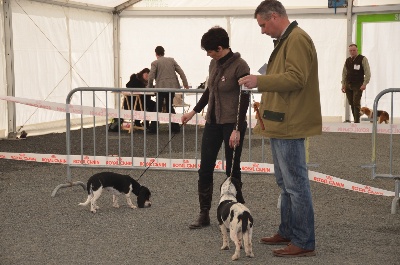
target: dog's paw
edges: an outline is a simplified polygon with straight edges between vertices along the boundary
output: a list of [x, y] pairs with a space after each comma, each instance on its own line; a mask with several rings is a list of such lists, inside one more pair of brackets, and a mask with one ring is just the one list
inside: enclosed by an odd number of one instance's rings
[[131, 205], [130, 208], [135, 209], [138, 207], [134, 205]]
[[119, 204], [113, 204], [113, 207], [118, 208], [120, 207]]
[[250, 254], [246, 254], [247, 257], [251, 258], [255, 257], [254, 256], [253, 252], [248, 253]]
[[221, 248], [221, 250], [229, 250], [229, 246], [227, 245], [223, 245]]
[[93, 213], [96, 213], [96, 209], [90, 211]]
[[237, 260], [239, 259], [240, 255], [236, 253], [232, 256], [231, 260], [232, 258], [232, 261]]

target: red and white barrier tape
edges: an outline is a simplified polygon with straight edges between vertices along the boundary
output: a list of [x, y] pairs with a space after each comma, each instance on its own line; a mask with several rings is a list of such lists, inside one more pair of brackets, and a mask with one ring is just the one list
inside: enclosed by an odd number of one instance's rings
[[[0, 96], [0, 99], [13, 102], [35, 107], [40, 108], [61, 112], [74, 114], [96, 116], [104, 116], [108, 115], [109, 118], [115, 118], [119, 117], [119, 112], [121, 118], [127, 119], [131, 119], [144, 120], [144, 111], [134, 111], [122, 109], [118, 109], [95, 107], [51, 102], [48, 101], [36, 100], [7, 96]], [[158, 120], [162, 123], [169, 123], [169, 113], [164, 113], [146, 112], [146, 120], [153, 120], [157, 119], [157, 113], [158, 115]], [[182, 114], [171, 114], [171, 122], [180, 123]], [[205, 121], [203, 117], [199, 115], [197, 124], [205, 124]], [[196, 119], [192, 119], [186, 124], [196, 124]]]
[[[86, 165], [109, 166], [124, 166], [129, 167], [136, 166], [145, 167], [149, 166], [157, 168], [182, 169], [190, 169], [199, 168], [200, 164], [200, 160], [190, 159], [174, 159], [158, 158], [152, 163], [153, 159], [150, 158], [144, 161], [143, 157], [132, 157], [98, 156], [94, 157], [90, 156], [70, 155], [70, 165]], [[340, 188], [368, 194], [386, 196], [393, 196], [396, 194], [393, 192], [356, 183], [320, 173], [312, 171], [309, 171], [309, 179], [316, 182]], [[23, 161], [40, 162], [50, 163], [67, 164], [67, 156], [65, 155], [26, 153], [10, 153], [0, 152], [0, 159], [7, 159]], [[273, 165], [265, 163], [241, 162], [241, 167], [242, 173], [257, 172], [274, 173]], [[223, 164], [221, 160], [218, 160], [214, 169], [223, 169]]]
[[[106, 116], [106, 108], [94, 107], [59, 103], [37, 100], [7, 96], [0, 96], [0, 99], [13, 102], [50, 110], [62, 112], [68, 112], [74, 114], [78, 114], [94, 116]], [[322, 129], [323, 132], [334, 132], [357, 133], [372, 133], [372, 123], [324, 123]], [[133, 111], [131, 114], [131, 110], [115, 109], [108, 108], [108, 117], [113, 118], [117, 118], [120, 112], [121, 118], [130, 119], [144, 120], [144, 111]], [[378, 124], [377, 133], [384, 134], [400, 134], [400, 125], [392, 124]], [[169, 113], [158, 113], [158, 118], [161, 123], [169, 123]], [[171, 121], [173, 122], [180, 123], [182, 114], [171, 114]], [[157, 113], [151, 112], [146, 112], [146, 120], [153, 120], [157, 119]], [[197, 124], [204, 125], [205, 121], [204, 117], [199, 114]], [[192, 119], [186, 124], [196, 124], [196, 119]], [[252, 118], [252, 128], [256, 125], [257, 120]]]

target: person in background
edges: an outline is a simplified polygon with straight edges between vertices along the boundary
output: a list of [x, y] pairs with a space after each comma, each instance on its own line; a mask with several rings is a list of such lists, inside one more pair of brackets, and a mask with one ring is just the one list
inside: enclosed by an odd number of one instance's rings
[[[213, 27], [204, 34], [201, 40], [201, 46], [212, 59], [209, 66], [209, 73], [208, 84], [206, 89], [199, 101], [192, 111], [184, 114], [181, 119], [183, 124], [187, 123], [196, 113], [200, 113], [204, 107], [208, 105], [208, 110], [206, 116], [206, 122], [202, 138], [201, 151], [201, 163], [198, 172], [199, 176], [198, 183], [198, 195], [200, 207], [200, 213], [196, 220], [188, 226], [191, 229], [198, 229], [210, 225], [209, 211], [211, 207], [213, 188], [213, 174], [216, 163], [217, 156], [223, 141], [225, 147], [226, 169], [226, 176], [230, 177], [232, 172], [232, 177], [239, 179], [241, 184], [241, 172], [240, 161], [244, 136], [247, 128], [246, 115], [249, 104], [249, 92], [243, 92], [240, 94], [240, 87], [238, 83], [239, 78], [248, 75], [250, 71], [248, 64], [241, 57], [239, 53], [232, 52], [229, 43], [229, 37], [225, 29], [218, 27]], [[232, 164], [233, 155], [235, 153], [233, 169]], [[239, 105], [239, 94], [240, 96], [240, 109], [238, 109]]]
[[253, 132], [270, 138], [276, 183], [281, 189], [280, 213], [281, 217], [279, 228], [273, 236], [261, 238], [260, 243], [272, 245], [287, 245], [282, 248], [274, 249], [272, 255], [282, 257], [315, 256], [315, 238], [314, 211], [306, 161], [305, 138], [322, 134], [322, 122], [318, 74], [318, 62], [316, 49], [312, 40], [308, 34], [298, 26], [296, 21], [290, 22], [285, 9], [281, 2], [274, 0], [266, 0], [261, 2], [255, 11], [254, 17], [261, 29], [261, 33], [274, 38], [274, 49], [269, 59], [265, 75], [249, 75], [240, 79], [239, 84], [249, 88], [257, 88], [262, 93], [259, 111], [266, 129], [263, 130], [258, 122]]
[[350, 56], [346, 60], [343, 68], [342, 75], [342, 92], [345, 93], [353, 115], [354, 123], [360, 123], [360, 117], [361, 99], [363, 92], [366, 88], [366, 86], [369, 82], [371, 77], [370, 67], [368, 61], [366, 57], [358, 53], [358, 49], [356, 44], [350, 44], [348, 49]]
[[[146, 88], [146, 87], [148, 83], [148, 78], [150, 70], [149, 68], [145, 68], [140, 71], [140, 72], [136, 74], [132, 74], [129, 81], [126, 85], [127, 88]], [[151, 100], [151, 96], [148, 96], [140, 95], [140, 99], [142, 103], [142, 106], [146, 105], [146, 111], [152, 112], [154, 110], [155, 106], [155, 101]], [[129, 109], [135, 101], [131, 99], [130, 93], [128, 93], [124, 99], [123, 109]], [[140, 121], [141, 120], [135, 120], [134, 124], [139, 127], [141, 126]], [[140, 111], [140, 106], [138, 103], [135, 110]], [[145, 121], [147, 122], [147, 128], [149, 125], [149, 121]]]
[[[165, 51], [162, 46], [158, 46], [155, 48], [156, 60], [151, 63], [151, 69], [149, 75], [148, 86], [149, 88], [153, 87], [154, 79], [156, 83], [155, 86], [157, 88], [175, 88], [179, 89], [180, 85], [176, 73], [178, 73], [182, 81], [184, 88], [187, 89], [189, 88], [187, 79], [183, 70], [173, 58], [169, 57], [164, 57]], [[175, 110], [172, 105], [172, 100], [176, 94], [171, 92], [171, 101], [168, 92], [159, 92], [157, 99], [158, 111], [162, 110], [163, 103], [165, 99], [167, 111], [171, 110], [171, 113], [175, 113]], [[156, 133], [158, 122], [153, 121], [151, 124], [148, 133]], [[178, 123], [172, 123], [171, 128], [172, 132], [176, 133], [180, 133], [180, 127]], [[154, 110], [156, 111], [157, 106]]]

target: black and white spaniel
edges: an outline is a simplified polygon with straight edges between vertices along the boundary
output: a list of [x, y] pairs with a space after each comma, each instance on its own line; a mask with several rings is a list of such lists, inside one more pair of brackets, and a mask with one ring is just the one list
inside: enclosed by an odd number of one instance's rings
[[232, 256], [232, 260], [237, 260], [240, 256], [240, 251], [242, 244], [242, 240], [243, 238], [245, 252], [247, 257], [254, 257], [252, 249], [252, 240], [253, 218], [248, 208], [244, 204], [243, 206], [244, 201], [239, 180], [235, 178], [229, 177], [222, 184], [220, 188], [221, 194], [219, 205], [217, 211], [217, 217], [222, 235], [223, 243], [221, 250], [229, 250], [229, 241], [227, 233], [227, 228], [229, 228], [231, 241], [234, 241], [236, 247], [234, 255]]
[[89, 179], [87, 183], [87, 189], [88, 195], [87, 200], [83, 203], [78, 204], [82, 206], [87, 206], [90, 202], [91, 206], [91, 212], [96, 213], [97, 209], [100, 209], [96, 203], [97, 199], [101, 196], [103, 190], [107, 190], [112, 192], [113, 196], [113, 206], [119, 209], [118, 199], [117, 195], [125, 194], [127, 203], [131, 208], [137, 208], [132, 202], [130, 196], [131, 192], [137, 196], [137, 204], [139, 208], [150, 207], [151, 203], [150, 199], [151, 193], [149, 189], [145, 186], [141, 186], [138, 182], [128, 175], [123, 175], [111, 172], [103, 172], [92, 175]]

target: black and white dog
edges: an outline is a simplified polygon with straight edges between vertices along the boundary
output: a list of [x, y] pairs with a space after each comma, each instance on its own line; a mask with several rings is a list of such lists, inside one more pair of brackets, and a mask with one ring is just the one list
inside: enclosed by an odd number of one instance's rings
[[87, 189], [88, 195], [87, 200], [83, 203], [79, 203], [79, 205], [86, 206], [90, 203], [91, 205], [91, 212], [95, 213], [99, 208], [96, 203], [97, 199], [101, 196], [103, 190], [108, 190], [112, 192], [113, 196], [113, 206], [119, 209], [118, 199], [117, 195], [120, 195], [121, 193], [125, 194], [128, 205], [132, 208], [137, 208], [132, 202], [130, 196], [130, 192], [134, 193], [137, 197], [137, 204], [139, 208], [150, 207], [151, 203], [150, 199], [151, 193], [149, 189], [145, 186], [141, 186], [138, 182], [128, 175], [123, 175], [111, 172], [103, 172], [92, 175], [89, 179], [87, 183]]
[[223, 243], [221, 250], [229, 250], [229, 241], [227, 233], [227, 228], [229, 228], [231, 241], [234, 241], [236, 247], [234, 255], [232, 256], [232, 260], [237, 260], [240, 256], [240, 251], [242, 244], [242, 240], [243, 238], [245, 252], [247, 257], [254, 257], [252, 249], [252, 240], [253, 218], [248, 208], [244, 204], [243, 206], [244, 200], [241, 190], [240, 182], [237, 178], [228, 177], [222, 184], [220, 188], [221, 194], [219, 205], [217, 211], [217, 217], [222, 235]]

